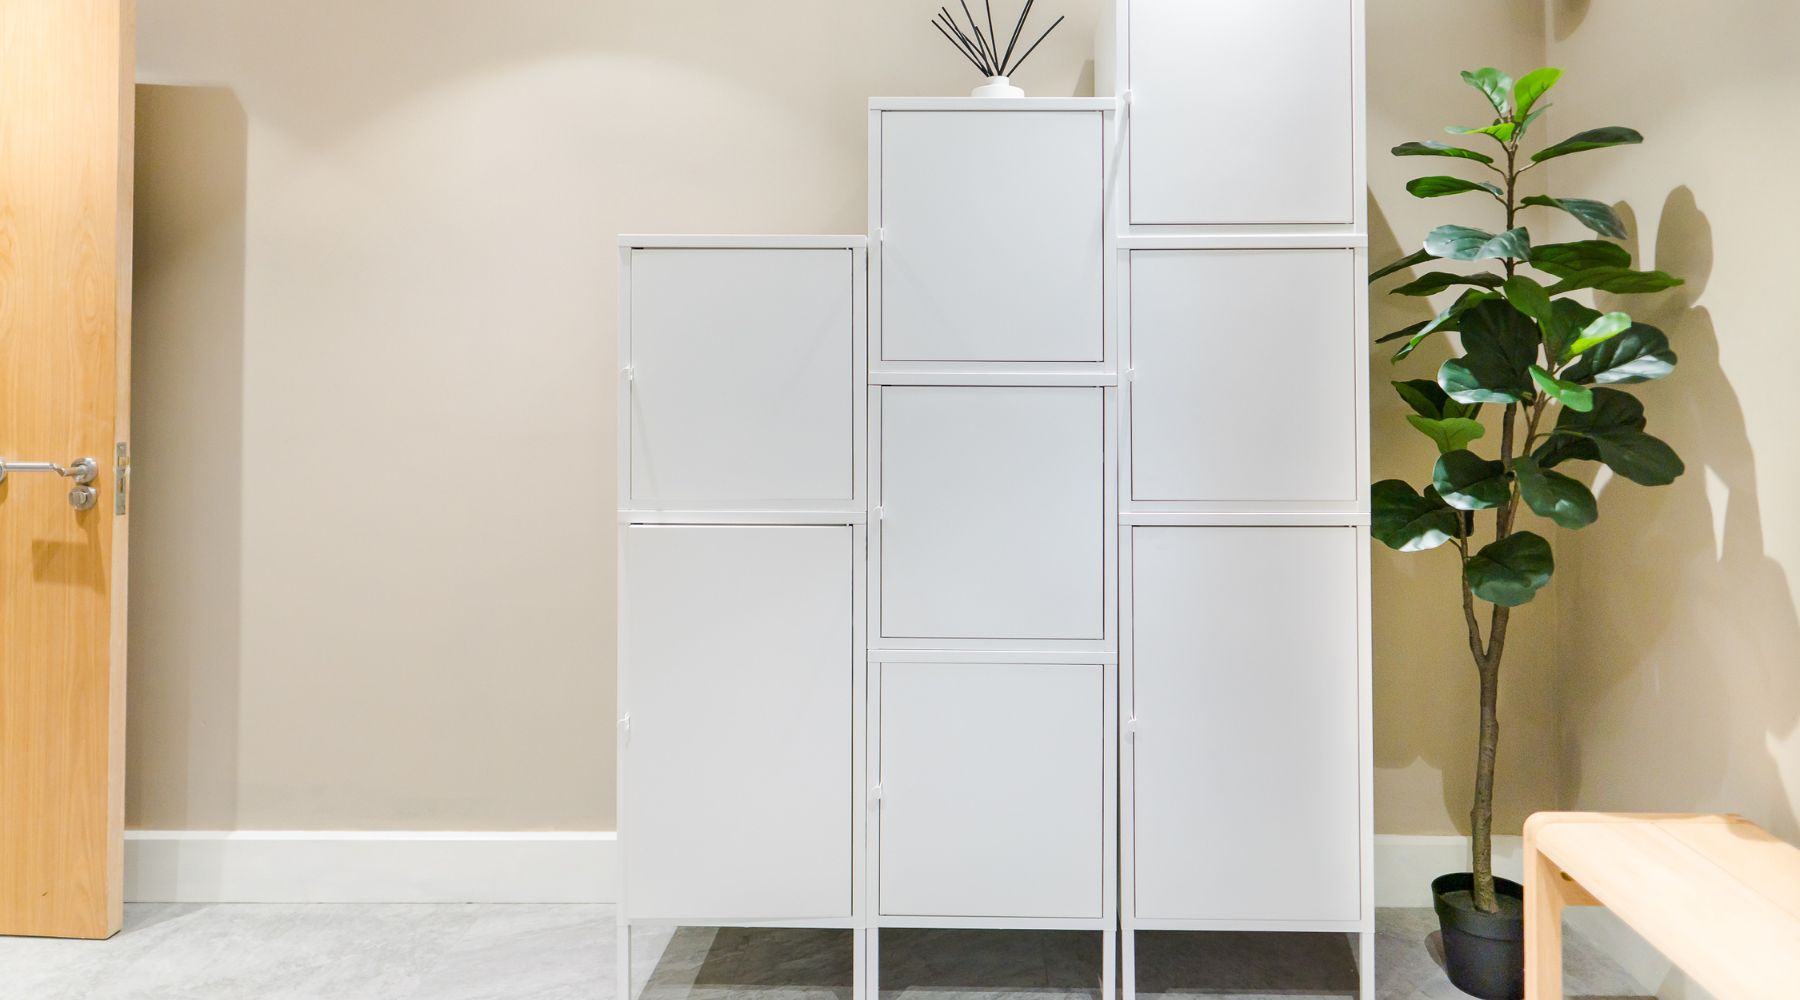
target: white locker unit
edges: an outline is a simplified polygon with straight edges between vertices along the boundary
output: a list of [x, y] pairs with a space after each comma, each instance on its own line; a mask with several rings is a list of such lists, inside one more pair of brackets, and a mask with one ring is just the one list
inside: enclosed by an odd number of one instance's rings
[[619, 811], [622, 900], [618, 963], [619, 997], [633, 998], [629, 929], [635, 924], [851, 927], [857, 939], [859, 994], [866, 891], [866, 304], [867, 240], [860, 236], [624, 236], [620, 238], [619, 413]]

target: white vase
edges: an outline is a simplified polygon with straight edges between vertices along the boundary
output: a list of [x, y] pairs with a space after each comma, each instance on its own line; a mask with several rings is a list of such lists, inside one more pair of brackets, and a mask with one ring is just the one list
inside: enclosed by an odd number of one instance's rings
[[984, 84], [973, 89], [970, 96], [978, 98], [1019, 98], [1024, 96], [1024, 91], [1019, 87], [1011, 85], [1007, 76], [993, 76], [986, 78]]

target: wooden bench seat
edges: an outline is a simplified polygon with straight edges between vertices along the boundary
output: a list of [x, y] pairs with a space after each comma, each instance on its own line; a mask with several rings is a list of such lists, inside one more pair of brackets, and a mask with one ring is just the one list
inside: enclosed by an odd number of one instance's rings
[[1800, 851], [1744, 819], [1733, 815], [1670, 815], [1549, 812], [1532, 815], [1525, 827], [1526, 932], [1526, 1000], [1562, 1000], [1562, 911], [1565, 906], [1605, 906], [1718, 1000], [1792, 1000], [1800, 997]]

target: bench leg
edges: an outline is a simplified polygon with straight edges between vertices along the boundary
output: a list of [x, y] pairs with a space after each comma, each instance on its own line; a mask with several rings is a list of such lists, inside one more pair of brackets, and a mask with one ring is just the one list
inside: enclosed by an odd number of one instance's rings
[[1565, 899], [1560, 870], [1535, 850], [1527, 850], [1525, 860], [1525, 1000], [1563, 1000], [1563, 944], [1562, 921]]

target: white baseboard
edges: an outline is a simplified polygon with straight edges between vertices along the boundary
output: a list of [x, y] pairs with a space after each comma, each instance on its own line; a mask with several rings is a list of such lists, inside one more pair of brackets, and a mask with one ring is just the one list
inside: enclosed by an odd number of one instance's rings
[[179, 831], [128, 830], [125, 845], [125, 898], [134, 902], [502, 902], [609, 903], [617, 899], [617, 837], [610, 832]]

